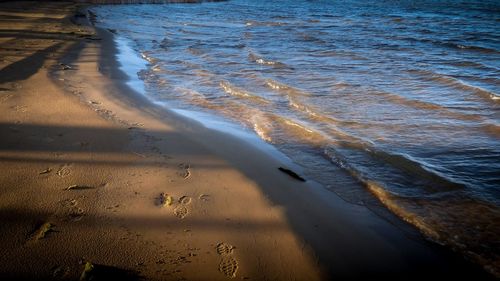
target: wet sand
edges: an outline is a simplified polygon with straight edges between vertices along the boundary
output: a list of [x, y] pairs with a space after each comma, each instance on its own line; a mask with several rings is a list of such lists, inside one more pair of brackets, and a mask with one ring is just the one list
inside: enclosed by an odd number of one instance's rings
[[69, 3], [51, 3], [9, 2], [0, 4], [0, 208], [1, 225], [0, 230], [0, 275], [2, 279], [71, 280], [79, 279], [88, 261], [95, 267], [83, 277], [158, 280], [224, 280], [232, 278], [246, 280], [352, 280], [362, 278], [408, 279], [469, 277], [477, 280], [491, 278], [482, 270], [449, 251], [424, 239], [402, 222], [386, 222], [364, 207], [347, 203], [310, 181], [303, 182], [279, 170], [285, 164], [235, 137], [207, 129], [201, 124], [186, 119], [153, 104], [126, 86], [126, 75], [119, 70], [115, 59], [116, 49], [111, 32], [91, 27], [85, 9]]

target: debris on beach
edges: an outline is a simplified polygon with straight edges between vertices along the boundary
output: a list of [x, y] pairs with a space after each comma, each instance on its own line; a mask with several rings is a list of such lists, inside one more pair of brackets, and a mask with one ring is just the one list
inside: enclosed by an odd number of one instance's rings
[[90, 262], [86, 261], [84, 269], [80, 277], [80, 281], [86, 281], [91, 280], [93, 279], [93, 275], [94, 265]]
[[48, 168], [44, 170], [40, 172], [39, 171], [39, 175], [46, 174], [50, 173], [52, 170], [51, 168]]
[[163, 206], [171, 206], [173, 203], [173, 197], [165, 193], [161, 193], [159, 199], [160, 205]]
[[287, 174], [293, 178], [300, 181], [305, 182], [306, 180], [291, 170], [281, 167], [278, 168], [278, 169], [283, 172]]
[[71, 69], [71, 66], [68, 65], [63, 63], [61, 63], [59, 64], [62, 70], [67, 70]]
[[79, 190], [92, 189], [95, 188], [90, 186], [76, 185], [71, 185], [64, 189], [65, 190]]
[[139, 274], [139, 273], [133, 270], [126, 269], [100, 264], [94, 264], [90, 262], [86, 262], [82, 273], [79, 280], [82, 281], [86, 281], [95, 280], [93, 281], [102, 280], [112, 280], [129, 281], [144, 280]]
[[191, 164], [187, 164], [181, 163], [183, 164], [179, 164], [179, 169], [180, 169], [178, 173], [179, 176], [185, 179], [189, 178], [191, 174], [190, 165]]
[[52, 230], [53, 226], [50, 222], [44, 222], [33, 234], [30, 240], [38, 240], [43, 239], [46, 235], [46, 234]]

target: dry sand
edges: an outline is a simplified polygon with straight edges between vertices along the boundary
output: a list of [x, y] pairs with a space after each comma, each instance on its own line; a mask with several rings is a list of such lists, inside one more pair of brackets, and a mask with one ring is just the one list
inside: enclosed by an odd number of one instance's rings
[[489, 278], [483, 271], [450, 252], [427, 241], [415, 233], [401, 230], [404, 224], [386, 222], [364, 207], [347, 203], [314, 183], [298, 181], [278, 170], [283, 163], [234, 137], [211, 130], [150, 103], [125, 85], [126, 76], [118, 70], [114, 55], [116, 51], [111, 33], [91, 27], [83, 14], [74, 14], [78, 6], [68, 3], [49, 3], [9, 2], [0, 4], [0, 254], [0, 279], [79, 280], [87, 261], [95, 266], [85, 277], [93, 275], [98, 279], [193, 280], [226, 280], [231, 278], [247, 280], [349, 280], [381, 277], [392, 280], [442, 277]]

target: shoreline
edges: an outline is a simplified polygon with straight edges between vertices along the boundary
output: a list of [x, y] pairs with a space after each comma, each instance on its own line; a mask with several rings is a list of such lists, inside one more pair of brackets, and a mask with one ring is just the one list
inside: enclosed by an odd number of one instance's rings
[[[47, 10], [53, 13], [75, 9], [73, 5], [48, 3], [36, 9], [46, 9], [37, 22], [48, 21], [46, 30], [35, 31], [30, 26], [11, 36], [18, 39], [29, 33], [34, 47], [43, 51], [32, 55], [32, 48], [17, 46], [22, 58], [17, 61], [2, 62], [2, 73], [14, 73], [2, 80], [2, 111], [12, 113], [0, 115], [4, 138], [1, 142], [0, 166], [6, 173], [1, 178], [1, 216], [5, 222], [1, 237], [4, 246], [0, 274], [8, 279], [19, 277], [49, 279], [57, 275], [61, 279], [74, 279], [81, 275], [85, 261], [89, 261], [115, 276], [141, 276], [148, 279], [224, 280], [234, 275], [238, 278], [285, 280], [353, 279], [371, 277], [418, 279], [425, 277], [469, 277], [488, 279], [488, 275], [450, 251], [419, 238], [411, 237], [397, 227], [383, 220], [365, 207], [350, 204], [317, 185], [297, 181], [278, 170], [284, 164], [233, 136], [211, 130], [156, 105], [126, 86], [127, 76], [120, 70], [115, 57], [118, 51], [110, 31], [83, 25], [70, 25], [67, 17], [51, 17]], [[54, 228], [40, 239], [35, 235], [46, 222]], [[172, 206], [161, 204], [161, 192], [173, 197]], [[11, 26], [18, 26], [24, 12], [12, 14]], [[51, 40], [62, 41], [42, 49], [43, 43]], [[53, 58], [50, 54], [59, 47], [67, 47]], [[28, 15], [36, 19], [40, 12]], [[1, 3], [2, 7], [17, 3]]]
[[212, 130], [228, 135], [241, 141], [245, 141], [259, 150], [271, 155], [285, 165], [297, 171], [303, 172], [300, 167], [289, 158], [272, 145], [266, 142], [256, 135], [253, 131], [242, 128], [236, 123], [226, 120], [222, 117], [205, 112], [198, 112], [193, 110], [176, 108], [169, 105], [168, 103], [159, 101], [149, 98], [145, 92], [144, 82], [137, 77], [138, 72], [145, 69], [148, 63], [146, 59], [140, 57], [130, 46], [131, 42], [115, 33], [104, 28], [99, 28], [101, 32], [106, 33], [110, 32], [116, 47], [116, 62], [118, 66], [118, 70], [128, 78], [125, 83], [133, 93], [132, 95], [139, 95], [154, 106], [171, 114], [176, 115], [183, 120], [190, 122], [194, 122], [205, 129]]

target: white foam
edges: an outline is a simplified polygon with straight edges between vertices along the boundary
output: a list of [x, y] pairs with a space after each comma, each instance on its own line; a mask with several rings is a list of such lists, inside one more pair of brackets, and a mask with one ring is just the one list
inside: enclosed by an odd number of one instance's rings
[[130, 41], [124, 38], [119, 36], [115, 36], [115, 41], [117, 45], [118, 51], [117, 58], [120, 65], [119, 69], [128, 75], [129, 80], [125, 83], [138, 93], [145, 94], [145, 87], [143, 81], [139, 79], [137, 74], [142, 70], [146, 69], [147, 65], [146, 61], [138, 56], [136, 52], [132, 49]]

